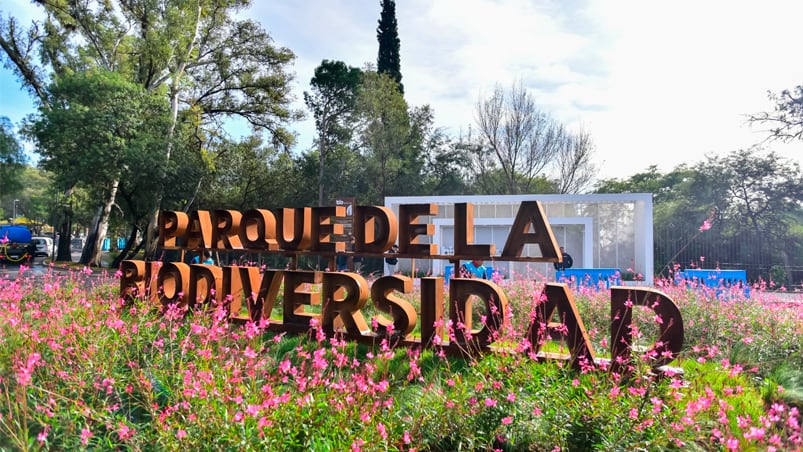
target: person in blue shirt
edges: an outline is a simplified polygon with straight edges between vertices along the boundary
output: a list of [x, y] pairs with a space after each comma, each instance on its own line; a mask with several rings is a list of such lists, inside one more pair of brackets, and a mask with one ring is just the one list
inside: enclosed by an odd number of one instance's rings
[[460, 267], [459, 274], [461, 278], [474, 278], [487, 279], [487, 275], [486, 268], [483, 264], [483, 261], [479, 259], [473, 259], [472, 261], [465, 263]]
[[336, 258], [336, 267], [338, 272], [348, 271], [348, 255], [342, 254], [338, 254]]
[[[202, 262], [203, 264], [214, 265], [214, 261], [212, 257], [211, 251], [207, 250], [204, 250], [203, 253], [204, 261]], [[191, 264], [197, 264], [201, 263], [200, 260], [200, 255], [201, 254], [197, 255], [192, 259]]]

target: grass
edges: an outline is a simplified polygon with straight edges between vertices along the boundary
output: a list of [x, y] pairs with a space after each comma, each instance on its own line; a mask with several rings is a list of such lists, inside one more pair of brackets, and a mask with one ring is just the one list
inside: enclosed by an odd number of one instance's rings
[[[683, 373], [656, 377], [638, 360], [626, 385], [603, 370], [573, 370], [560, 362], [532, 360], [526, 353], [501, 352], [468, 359], [447, 356], [439, 350], [391, 349], [381, 342], [373, 348], [315, 334], [292, 336], [266, 332], [263, 324], [233, 325], [219, 311], [186, 313], [172, 310], [162, 315], [143, 303], [125, 307], [117, 297], [117, 281], [113, 276], [92, 277], [79, 269], [60, 276], [54, 273], [35, 279], [23, 272], [16, 280], [0, 279], [0, 450], [504, 450], [792, 450], [801, 448], [799, 407], [803, 393], [803, 361], [801, 353], [803, 321], [799, 303], [783, 303], [772, 294], [754, 290], [752, 298], [721, 301], [707, 292], [666, 285], [661, 289], [680, 306], [686, 333], [685, 349], [674, 363]], [[574, 294], [598, 356], [608, 352], [609, 299], [606, 291], [585, 291]], [[504, 282], [513, 319], [525, 319], [532, 309], [543, 282]], [[642, 343], [655, 341], [655, 320], [646, 309], [634, 317]], [[513, 330], [504, 336], [507, 343], [521, 342], [523, 332]], [[561, 344], [547, 344], [547, 350], [561, 350]]]

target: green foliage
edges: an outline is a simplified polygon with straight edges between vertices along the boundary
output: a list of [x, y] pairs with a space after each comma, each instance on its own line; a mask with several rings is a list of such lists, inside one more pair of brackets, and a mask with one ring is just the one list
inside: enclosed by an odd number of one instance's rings
[[734, 224], [744, 224], [743, 228], [755, 231], [757, 235], [765, 235], [774, 240], [780, 239], [787, 232], [786, 213], [798, 209], [803, 201], [803, 176], [799, 165], [795, 162], [784, 159], [772, 152], [764, 152], [760, 147], [732, 152], [724, 157], [709, 157], [705, 165], [701, 166], [700, 171], [711, 179], [718, 178], [721, 186], [720, 191], [724, 199], [720, 208], [724, 217], [734, 220]]
[[[68, 140], [57, 140], [55, 131], [47, 140], [54, 149], [41, 149], [54, 172], [62, 191], [94, 173], [80, 168], [110, 169], [97, 174], [96, 186], [108, 185], [104, 194], [95, 198], [105, 209], [96, 229], [103, 233], [113, 197], [115, 178], [122, 171], [127, 176], [119, 188], [124, 218], [130, 222], [132, 233], [155, 223], [155, 211], [164, 208], [183, 209], [196, 200], [197, 192], [214, 161], [223, 122], [233, 116], [244, 120], [258, 132], [267, 131], [275, 148], [291, 147], [294, 137], [285, 129], [286, 123], [301, 118], [301, 112], [291, 109], [290, 75], [285, 69], [295, 56], [290, 50], [273, 45], [270, 35], [253, 21], [241, 19], [236, 15], [249, 5], [249, 1], [205, 0], [191, 4], [181, 1], [168, 0], [157, 2], [139, 1], [127, 2], [74, 2], [38, 3], [48, 19], [25, 30], [14, 17], [0, 23], [0, 42], [5, 60], [40, 105], [40, 116], [52, 109], [60, 110], [62, 124], [72, 121], [79, 129], [60, 132]], [[80, 79], [100, 81], [101, 73], [109, 86], [99, 91], [111, 102], [111, 85], [128, 83], [132, 98], [120, 98], [121, 108], [130, 108], [130, 123], [111, 121], [105, 131], [100, 122], [81, 124], [79, 116], [91, 114], [81, 109], [63, 109], [64, 91], [54, 96], [50, 89]], [[114, 162], [113, 154], [120, 153], [121, 143], [107, 138], [129, 141], [134, 129], [149, 119], [153, 122], [167, 119], [157, 134], [140, 129], [139, 138], [150, 137], [149, 142], [127, 141], [128, 150], [140, 149], [139, 160], [133, 156], [125, 162]], [[158, 105], [150, 112], [136, 109], [144, 100], [143, 93], [170, 107], [165, 110]], [[69, 102], [100, 106], [100, 99], [77, 98], [76, 90]], [[77, 133], [92, 131], [88, 147], [76, 139]], [[150, 228], [149, 257], [155, 252], [155, 228]], [[161, 140], [159, 156], [144, 151]], [[82, 144], [71, 153], [64, 152], [69, 142]]]
[[431, 151], [425, 153], [426, 163], [424, 172], [425, 178], [425, 185], [422, 191], [434, 195], [451, 195], [468, 194], [469, 190], [468, 181], [468, 173], [465, 167], [468, 157], [464, 149], [449, 140], [441, 130], [430, 130], [429, 138], [424, 146]]
[[130, 172], [136, 176], [146, 172], [146, 178], [154, 178], [153, 168], [159, 152], [166, 145], [161, 137], [167, 126], [168, 105], [163, 97], [150, 94], [138, 86], [127, 81], [117, 73], [78, 73], [61, 78], [50, 88], [51, 108], [40, 108], [39, 115], [28, 124], [26, 131], [37, 144], [43, 157], [40, 165], [55, 175], [58, 186], [71, 187], [79, 183], [103, 194], [111, 182]]
[[[119, 72], [74, 72], [61, 77], [49, 88], [49, 105], [40, 107], [38, 115], [30, 119], [25, 131], [36, 143], [42, 158], [39, 164], [53, 174], [56, 187], [69, 190], [78, 187], [86, 189], [94, 200], [92, 219], [84, 224], [93, 226], [98, 229], [90, 229], [90, 238], [99, 232], [105, 236], [113, 204], [117, 203], [118, 190], [128, 194], [140, 191], [156, 197], [153, 180], [158, 180], [164, 172], [166, 162], [162, 156], [166, 145], [164, 133], [170, 123], [167, 99], [161, 94], [147, 91], [139, 85], [129, 82]], [[84, 263], [99, 262], [100, 250], [96, 248], [94, 240], [90, 240], [87, 245], [90, 253], [81, 258]], [[98, 213], [98, 205], [105, 207]]]
[[310, 82], [312, 91], [304, 93], [305, 104], [313, 113], [318, 133], [318, 140], [319, 172], [318, 170], [319, 190], [318, 205], [326, 205], [334, 199], [326, 197], [326, 186], [331, 192], [337, 189], [331, 179], [338, 180], [343, 173], [339, 166], [332, 163], [337, 161], [330, 158], [330, 153], [335, 152], [351, 139], [354, 111], [361, 81], [362, 73], [358, 68], [348, 67], [344, 62], [323, 60], [320, 66], [315, 69], [315, 74]]
[[34, 222], [30, 227], [34, 233], [39, 234], [45, 224], [53, 224], [53, 218], [55, 197], [52, 190], [52, 175], [47, 172], [25, 164], [19, 168], [17, 176], [20, 177], [20, 190], [13, 195], [0, 196], [3, 205], [8, 205], [8, 217], [12, 216], [14, 200], [17, 199], [17, 214], [25, 217]]
[[377, 62], [377, 72], [381, 74], [386, 74], [396, 82], [399, 91], [403, 96], [404, 90], [402, 82], [402, 76], [400, 68], [400, 40], [398, 34], [398, 27], [396, 17], [394, 0], [381, 0], [382, 9], [377, 29], [377, 39], [379, 44], [379, 48]]
[[[654, 193], [655, 254], [655, 267], [657, 272], [665, 276], [690, 264], [705, 265], [721, 265], [725, 268], [740, 268], [748, 270], [748, 280], [765, 279], [777, 284], [789, 281], [794, 267], [802, 265], [803, 236], [799, 226], [803, 211], [803, 176], [798, 165], [759, 148], [752, 148], [733, 152], [723, 157], [714, 156], [693, 166], [681, 165], [665, 175], [654, 167], [624, 180], [613, 179], [599, 182], [597, 193], [636, 192]], [[709, 222], [710, 230], [700, 227]], [[706, 260], [704, 264], [698, 260], [702, 257]]]
[[[347, 66], [343, 61], [334, 61], [324, 60], [315, 70], [314, 75], [310, 81], [311, 92], [304, 92], [305, 105], [312, 111], [319, 134], [327, 137], [332, 136], [336, 138], [348, 138], [347, 132], [348, 119], [355, 105], [363, 72], [358, 68]], [[347, 136], [342, 136], [345, 132]]]
[[7, 117], [0, 117], [0, 196], [5, 197], [10, 197], [17, 193], [22, 187], [22, 176], [21, 172], [26, 162], [26, 158], [22, 147], [17, 138], [16, 134], [10, 121]]
[[[687, 344], [676, 363], [683, 373], [657, 377], [640, 371], [623, 385], [603, 370], [574, 370], [554, 361], [540, 361], [511, 349], [470, 359], [443, 356], [439, 350], [389, 349], [381, 340], [372, 345], [346, 342], [317, 333], [297, 336], [271, 333], [258, 325], [230, 325], [221, 310], [199, 306], [188, 313], [174, 306], [161, 315], [150, 304], [119, 305], [116, 280], [74, 274], [54, 276], [44, 286], [26, 278], [0, 285], [2, 347], [0, 351], [0, 446], [10, 449], [321, 450], [410, 450], [554, 450], [708, 450], [735, 447], [740, 450], [793, 449], [798, 445], [793, 425], [799, 425], [799, 414], [786, 403], [798, 404], [802, 371], [799, 312], [760, 294], [755, 298], [725, 304], [704, 293], [665, 288], [683, 312]], [[609, 308], [605, 293], [576, 293], [581, 313], [594, 343], [607, 334]], [[526, 320], [538, 287], [529, 283], [506, 288], [516, 322]]]
[[[291, 206], [300, 206], [296, 190], [302, 191], [309, 185], [301, 183], [295, 161], [288, 155], [264, 144], [258, 137], [250, 137], [238, 142], [222, 141], [217, 150], [214, 168], [200, 191], [197, 202], [198, 208], [209, 209], [225, 208], [243, 211], [254, 208], [271, 208]], [[310, 192], [310, 197], [303, 200], [312, 201], [314, 192]]]
[[357, 103], [359, 117], [358, 134], [359, 151], [363, 158], [361, 169], [361, 184], [355, 188], [359, 203], [381, 204], [385, 196], [420, 194], [422, 182], [421, 175], [424, 164], [421, 131], [425, 122], [430, 121], [429, 113], [416, 110], [408, 111], [408, 106], [393, 80], [386, 75], [365, 70], [363, 78], [363, 84]]

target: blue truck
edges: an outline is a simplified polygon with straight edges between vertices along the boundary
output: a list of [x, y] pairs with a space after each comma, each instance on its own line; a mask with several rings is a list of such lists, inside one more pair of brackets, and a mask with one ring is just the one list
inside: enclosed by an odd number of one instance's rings
[[35, 245], [32, 239], [32, 234], [30, 230], [24, 226], [12, 225], [7, 226], [0, 226], [0, 261], [16, 263], [24, 262], [33, 257], [35, 252]]

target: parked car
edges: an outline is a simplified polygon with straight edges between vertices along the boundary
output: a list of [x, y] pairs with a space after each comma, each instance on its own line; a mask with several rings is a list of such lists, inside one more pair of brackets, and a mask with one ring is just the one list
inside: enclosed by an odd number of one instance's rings
[[71, 250], [74, 252], [82, 251], [84, 247], [85, 243], [85, 239], [81, 237], [76, 237], [71, 239]]
[[20, 262], [33, 256], [35, 248], [32, 242], [32, 234], [25, 226], [10, 225], [10, 226], [0, 226], [0, 260], [14, 262]]
[[36, 247], [35, 256], [37, 257], [44, 256], [49, 257], [53, 255], [53, 239], [50, 237], [33, 237], [32, 240]]

